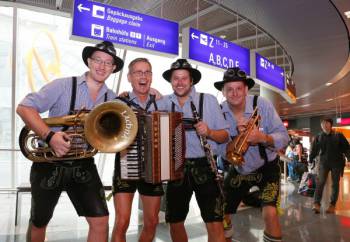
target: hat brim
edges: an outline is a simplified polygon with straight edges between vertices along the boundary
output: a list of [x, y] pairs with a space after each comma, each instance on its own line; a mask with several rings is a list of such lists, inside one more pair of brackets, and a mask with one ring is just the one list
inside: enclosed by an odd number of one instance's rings
[[255, 84], [255, 81], [251, 78], [247, 78], [243, 79], [239, 78], [240, 79], [235, 79], [219, 81], [214, 83], [214, 87], [220, 91], [222, 91], [222, 89], [225, 83], [231, 82], [235, 82], [239, 81], [246, 82], [244, 83], [248, 86], [248, 90], [252, 88]]
[[197, 84], [200, 81], [201, 77], [201, 72], [196, 69], [190, 68], [192, 69], [186, 68], [181, 68], [177, 69], [170, 69], [164, 72], [162, 76], [163, 76], [163, 78], [169, 82], [171, 82], [171, 76], [173, 71], [178, 70], [188, 70], [190, 72], [191, 76], [193, 79], [193, 85]]
[[93, 46], [86, 46], [83, 50], [82, 54], [82, 58], [86, 66], [88, 66], [88, 62], [87, 59], [96, 51], [100, 51], [108, 54], [112, 56], [114, 60], [114, 65], [115, 63], [116, 67], [113, 72], [114, 73], [118, 72], [119, 71], [123, 68], [124, 64], [124, 62], [122, 59], [115, 55], [113, 55], [107, 51], [106, 51], [102, 49], [97, 48]]

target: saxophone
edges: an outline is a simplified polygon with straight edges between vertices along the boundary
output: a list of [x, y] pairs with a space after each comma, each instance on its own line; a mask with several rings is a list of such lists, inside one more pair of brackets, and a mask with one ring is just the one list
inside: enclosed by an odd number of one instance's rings
[[[211, 169], [214, 173], [215, 175], [215, 179], [217, 182], [218, 187], [220, 192], [221, 197], [224, 198], [223, 185], [223, 177], [218, 171], [215, 158], [214, 157], [212, 150], [209, 143], [208, 144], [207, 140], [205, 136], [199, 136], [200, 142], [203, 149], [207, 158], [210, 163]], [[201, 121], [201, 120], [194, 104], [191, 102], [190, 104], [194, 119], [195, 119], [195, 123], [197, 123]]]
[[234, 165], [240, 166], [240, 165], [244, 164], [245, 161], [243, 156], [248, 149], [249, 148], [249, 144], [247, 140], [250, 134], [256, 125], [260, 118], [260, 115], [258, 115], [258, 108], [256, 107], [248, 121], [244, 131], [240, 132], [234, 139], [227, 144], [226, 151], [226, 157], [229, 162]]

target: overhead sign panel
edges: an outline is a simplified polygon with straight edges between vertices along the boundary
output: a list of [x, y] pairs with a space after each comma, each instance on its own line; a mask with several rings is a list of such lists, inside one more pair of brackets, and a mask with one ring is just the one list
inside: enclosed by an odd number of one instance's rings
[[233, 43], [193, 28], [187, 28], [183, 30], [182, 37], [182, 42], [183, 46], [182, 51], [182, 57], [187, 58], [218, 68], [225, 69], [232, 67], [239, 67], [243, 70], [249, 75], [250, 73], [250, 54], [249, 49], [240, 46]]
[[283, 91], [285, 90], [285, 82], [284, 69], [279, 66], [274, 64], [264, 57], [257, 53], [255, 53], [256, 55], [255, 63], [256, 67], [256, 78], [266, 83]]
[[73, 14], [72, 38], [86, 38], [102, 40], [107, 40], [127, 48], [140, 48], [144, 50], [158, 52], [173, 56], [178, 55], [179, 31], [179, 27], [178, 23], [155, 17], [95, 2], [83, 0], [75, 0]]
[[250, 55], [251, 59], [251, 76], [253, 76], [256, 83], [260, 84], [259, 85], [274, 91], [278, 93], [283, 97], [290, 103], [296, 103], [296, 98], [289, 93], [285, 86], [285, 73], [283, 69], [279, 66], [274, 64], [264, 57], [257, 53], [252, 50]]

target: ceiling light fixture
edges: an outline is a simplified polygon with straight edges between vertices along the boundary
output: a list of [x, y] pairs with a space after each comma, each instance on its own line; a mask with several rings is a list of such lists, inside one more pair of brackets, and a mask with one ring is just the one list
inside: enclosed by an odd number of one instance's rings
[[350, 18], [350, 11], [347, 11], [343, 13], [345, 14], [347, 18]]
[[312, 94], [309, 92], [307, 93], [306, 93], [296, 98], [297, 99], [301, 99], [309, 96]]

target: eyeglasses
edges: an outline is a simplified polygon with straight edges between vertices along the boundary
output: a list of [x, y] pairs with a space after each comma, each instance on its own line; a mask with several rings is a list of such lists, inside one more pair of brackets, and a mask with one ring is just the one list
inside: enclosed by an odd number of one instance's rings
[[113, 61], [104, 61], [100, 59], [96, 58], [90, 58], [94, 63], [100, 65], [102, 64], [107, 67], [110, 68], [115, 65]]
[[143, 71], [145, 72], [141, 71], [133, 71], [131, 74], [137, 77], [141, 77], [144, 76], [148, 77], [152, 76], [152, 71]]
[[178, 69], [180, 68], [191, 69], [192, 67], [190, 63], [186, 61], [182, 60], [179, 60], [177, 61], [173, 63], [172, 62], [171, 69]]

